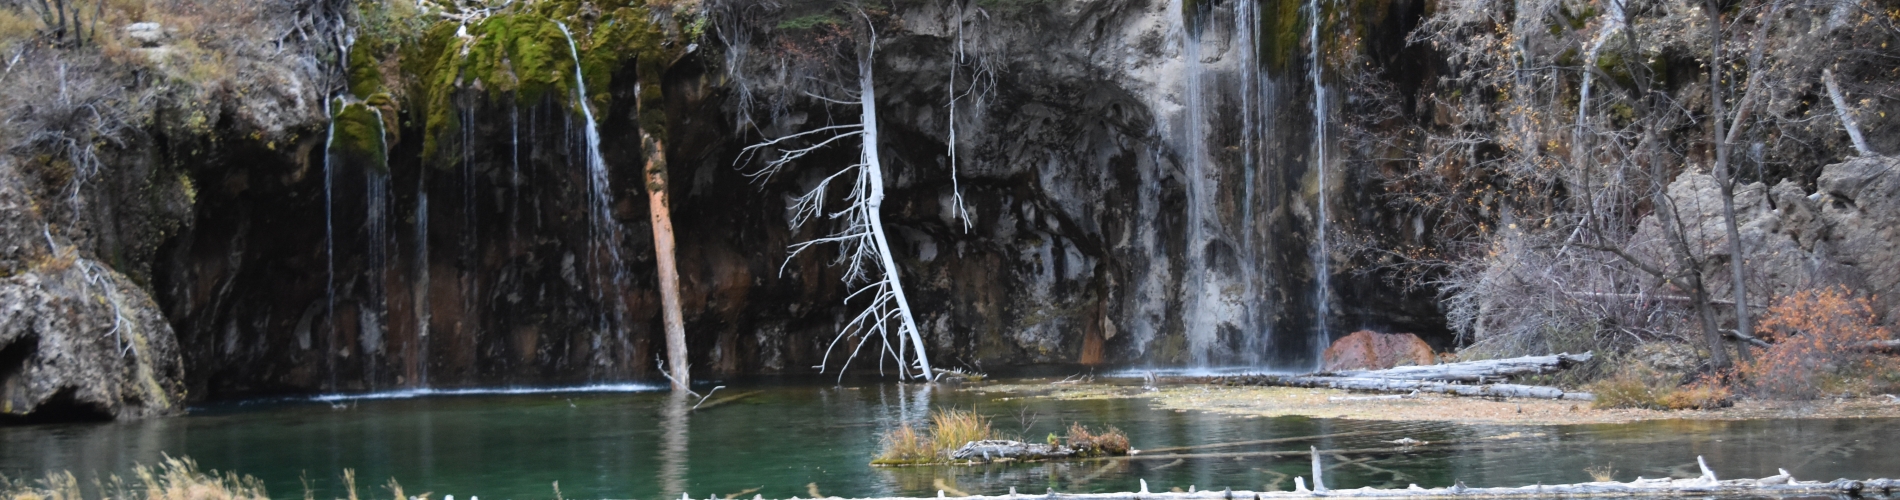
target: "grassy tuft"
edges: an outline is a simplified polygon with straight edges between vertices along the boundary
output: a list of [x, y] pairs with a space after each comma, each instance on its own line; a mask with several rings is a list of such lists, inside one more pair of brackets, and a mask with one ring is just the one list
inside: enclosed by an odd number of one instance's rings
[[933, 412], [928, 432], [920, 432], [907, 424], [887, 432], [882, 439], [883, 451], [871, 462], [875, 465], [909, 465], [933, 463], [944, 460], [951, 452], [970, 442], [995, 438], [989, 418], [966, 410], [947, 409]]
[[871, 464], [878, 465], [909, 465], [931, 463], [937, 459], [938, 453], [924, 433], [920, 433], [907, 423], [900, 427], [886, 432], [881, 441], [883, 451]]
[[932, 444], [936, 449], [950, 451], [961, 447], [968, 442], [993, 439], [994, 435], [989, 418], [970, 411], [949, 409], [936, 411], [932, 416]]

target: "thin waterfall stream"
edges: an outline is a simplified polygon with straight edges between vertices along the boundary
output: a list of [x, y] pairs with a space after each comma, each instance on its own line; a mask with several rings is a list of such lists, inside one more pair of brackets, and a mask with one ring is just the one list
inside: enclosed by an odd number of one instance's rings
[[1312, 168], [1316, 170], [1316, 200], [1313, 263], [1315, 278], [1314, 300], [1315, 316], [1312, 346], [1314, 363], [1317, 368], [1323, 361], [1323, 353], [1330, 341], [1329, 320], [1331, 314], [1330, 251], [1328, 240], [1328, 205], [1327, 201], [1328, 183], [1328, 126], [1327, 91], [1323, 77], [1323, 62], [1319, 29], [1322, 21], [1320, 0], [1309, 0], [1307, 10], [1310, 15], [1308, 30], [1310, 57], [1309, 71], [1311, 76], [1313, 95], [1314, 135]]
[[[624, 300], [619, 299], [617, 291], [626, 284], [626, 271], [619, 249], [623, 229], [612, 213], [613, 196], [610, 187], [610, 173], [600, 150], [600, 136], [597, 123], [591, 109], [577, 46], [565, 23], [557, 23], [568, 43], [574, 64], [575, 96], [576, 104], [582, 115], [590, 205], [590, 225], [592, 232], [589, 255], [593, 272], [597, 273], [593, 280], [596, 287], [596, 298], [605, 306], [601, 323], [603, 330], [611, 329], [622, 355], [627, 341], [624, 330], [628, 317]], [[605, 252], [605, 262], [599, 261], [599, 254]], [[613, 312], [611, 316], [606, 315], [607, 310]]]
[[1202, 12], [1187, 12], [1191, 7], [1181, 0], [1176, 0], [1171, 8], [1175, 15], [1184, 57], [1185, 70], [1182, 74], [1182, 94], [1183, 116], [1180, 129], [1183, 161], [1186, 174], [1185, 275], [1184, 279], [1185, 305], [1182, 321], [1194, 365], [1207, 366], [1218, 341], [1212, 308], [1217, 299], [1209, 296], [1218, 295], [1217, 285], [1208, 277], [1206, 252], [1215, 222], [1209, 211], [1214, 203], [1209, 176], [1214, 175], [1205, 140], [1209, 133], [1206, 126], [1204, 68], [1202, 62], [1200, 24], [1192, 21]]

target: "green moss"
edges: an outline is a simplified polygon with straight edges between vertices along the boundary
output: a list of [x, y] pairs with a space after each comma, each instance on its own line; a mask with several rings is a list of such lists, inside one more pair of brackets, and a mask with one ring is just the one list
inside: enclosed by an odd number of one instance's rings
[[1262, 0], [1259, 6], [1261, 36], [1257, 37], [1259, 59], [1264, 68], [1276, 73], [1288, 71], [1292, 62], [1304, 57], [1304, 43], [1307, 23], [1306, 16], [1302, 15], [1302, 0]]
[[376, 110], [362, 103], [333, 104], [333, 137], [327, 153], [349, 162], [360, 162], [368, 167], [387, 173], [386, 139], [384, 135], [385, 127]]
[[[518, 105], [533, 106], [547, 99], [569, 102], [580, 93], [575, 70], [582, 75], [588, 95], [583, 96], [596, 111], [607, 109], [616, 73], [633, 63], [641, 85], [638, 120], [643, 128], [660, 137], [665, 137], [661, 78], [667, 68], [682, 55], [688, 43], [703, 33], [707, 21], [696, 13], [680, 13], [670, 17], [656, 16], [638, 0], [604, 8], [597, 16], [581, 16], [581, 1], [550, 0], [538, 2], [519, 2], [478, 22], [464, 26], [444, 21], [427, 29], [401, 51], [407, 112], [422, 118], [424, 161], [435, 166], [453, 165], [461, 159], [444, 138], [460, 130], [464, 96], [481, 95], [490, 100], [512, 98]], [[572, 46], [561, 28], [564, 23], [573, 36]]]
[[369, 44], [358, 43], [352, 47], [349, 55], [348, 78], [348, 91], [355, 96], [366, 96], [380, 92], [383, 87], [383, 74], [379, 67], [380, 61]]
[[830, 26], [839, 26], [843, 24], [843, 20], [830, 13], [821, 13], [783, 20], [775, 26], [781, 30], [805, 30]]

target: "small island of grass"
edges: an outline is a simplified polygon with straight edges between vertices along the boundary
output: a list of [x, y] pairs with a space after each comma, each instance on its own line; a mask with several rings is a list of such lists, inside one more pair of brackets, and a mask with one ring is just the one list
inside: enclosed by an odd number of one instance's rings
[[939, 411], [933, 414], [928, 428], [921, 431], [907, 424], [886, 432], [882, 440], [882, 452], [870, 463], [875, 466], [966, 464], [1005, 461], [1034, 461], [1071, 458], [1089, 458], [1126, 455], [1130, 452], [1128, 437], [1113, 426], [1095, 432], [1080, 423], [1071, 424], [1063, 437], [1050, 433], [1044, 443], [1030, 443], [1023, 440], [1002, 438], [992, 428], [989, 418], [969, 411], [952, 409]]

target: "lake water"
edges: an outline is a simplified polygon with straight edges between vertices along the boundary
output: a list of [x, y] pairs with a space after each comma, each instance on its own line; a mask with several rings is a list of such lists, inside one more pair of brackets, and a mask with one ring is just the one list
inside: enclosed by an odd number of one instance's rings
[[[300, 498], [308, 485], [318, 499], [343, 497], [342, 470], [354, 468], [363, 498], [386, 498], [389, 478], [398, 480], [410, 496], [431, 491], [435, 497], [552, 498], [557, 480], [563, 497], [667, 499], [764, 495], [768, 498], [810, 497], [813, 488], [827, 497], [934, 496], [939, 488], [974, 494], [1024, 493], [1134, 491], [1142, 478], [1157, 492], [1171, 488], [1291, 490], [1293, 476], [1310, 474], [1308, 456], [1271, 453], [1328, 449], [1326, 481], [1333, 488], [1427, 486], [1510, 486], [1591, 481], [1586, 469], [1608, 467], [1617, 479], [1697, 475], [1696, 455], [1704, 455], [1722, 477], [1763, 477], [1785, 467], [1801, 479], [1900, 477], [1900, 419], [1657, 421], [1632, 424], [1557, 426], [1510, 426], [1299, 418], [1253, 418], [1154, 409], [1146, 398], [1066, 401], [911, 384], [767, 384], [729, 383], [708, 401], [758, 391], [743, 399], [694, 411], [667, 393], [630, 386], [606, 392], [394, 395], [385, 399], [253, 402], [194, 409], [189, 416], [128, 423], [44, 425], [0, 428], [0, 473], [17, 478], [70, 469], [84, 481], [159, 461], [163, 455], [191, 457], [203, 467], [263, 478], [274, 498]], [[1143, 450], [1280, 438], [1321, 437], [1266, 444], [1148, 452], [1130, 459], [1030, 464], [871, 468], [881, 432], [907, 421], [919, 425], [938, 408], [969, 409], [992, 416], [995, 430], [1037, 441], [1074, 423], [1118, 426]], [[1386, 443], [1403, 437], [1432, 443], [1408, 449]]]

